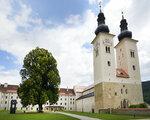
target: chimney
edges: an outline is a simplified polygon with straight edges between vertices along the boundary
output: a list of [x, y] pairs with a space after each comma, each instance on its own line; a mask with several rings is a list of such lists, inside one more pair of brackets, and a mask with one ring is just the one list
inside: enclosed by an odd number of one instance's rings
[[6, 83], [4, 83], [4, 87], [7, 87], [9, 85]]

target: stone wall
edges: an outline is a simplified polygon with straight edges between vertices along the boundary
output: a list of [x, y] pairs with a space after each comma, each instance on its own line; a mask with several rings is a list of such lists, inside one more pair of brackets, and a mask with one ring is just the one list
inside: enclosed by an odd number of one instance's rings
[[133, 115], [150, 115], [150, 109], [144, 108], [129, 108], [125, 109], [100, 109], [99, 111], [100, 115], [102, 113], [104, 113], [111, 114], [109, 113], [114, 114], [120, 114]]
[[127, 105], [126, 106], [127, 108], [130, 105], [138, 104], [143, 103], [143, 98], [141, 92], [141, 85], [139, 84], [134, 84], [122, 83], [108, 82], [104, 82], [106, 83], [102, 83], [95, 85], [95, 109], [98, 113], [99, 109], [109, 109], [107, 108], [119, 109], [123, 107], [125, 107], [121, 105], [121, 101], [123, 103], [124, 99], [125, 100]]
[[94, 96], [92, 97], [90, 97], [82, 99], [76, 100], [76, 111], [85, 112], [92, 112], [92, 108], [94, 111]]

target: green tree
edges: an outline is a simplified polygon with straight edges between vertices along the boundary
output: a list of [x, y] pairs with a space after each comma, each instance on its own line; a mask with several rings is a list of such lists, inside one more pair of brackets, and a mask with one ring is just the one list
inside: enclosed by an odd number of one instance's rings
[[38, 48], [37, 46], [37, 48], [29, 52], [30, 53], [26, 55], [24, 59], [23, 69], [21, 69], [20, 73], [23, 81], [17, 91], [23, 105], [25, 107], [29, 105], [34, 105], [38, 104], [39, 106], [38, 112], [42, 112], [43, 109], [42, 106], [47, 101], [49, 100], [50, 104], [53, 104], [57, 102], [59, 96], [58, 94], [60, 82], [60, 78], [58, 69], [57, 68], [57, 63], [55, 59], [52, 55], [51, 53], [50, 53], [46, 50], [42, 48]]

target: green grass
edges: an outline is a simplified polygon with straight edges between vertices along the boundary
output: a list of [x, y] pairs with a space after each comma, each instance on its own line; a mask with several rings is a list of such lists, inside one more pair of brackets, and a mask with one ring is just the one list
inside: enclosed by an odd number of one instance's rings
[[67, 113], [71, 113], [79, 115], [88, 116], [89, 117], [98, 118], [104, 120], [124, 120], [139, 119], [146, 119], [147, 117], [147, 120], [150, 120], [150, 115], [148, 116], [135, 116], [135, 119], [134, 116], [130, 115], [119, 115], [105, 114], [92, 113], [80, 112], [73, 112], [67, 111]]
[[0, 111], [0, 120], [78, 120], [78, 119], [67, 116], [61, 114], [53, 113], [25, 113], [25, 114], [23, 113], [9, 114], [9, 112], [4, 111]]

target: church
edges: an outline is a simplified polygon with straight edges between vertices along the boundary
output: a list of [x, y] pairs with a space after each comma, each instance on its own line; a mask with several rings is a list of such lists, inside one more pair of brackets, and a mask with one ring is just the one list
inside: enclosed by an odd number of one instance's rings
[[[87, 87], [81, 86], [75, 86], [71, 89], [60, 88], [59, 93], [59, 99], [56, 104], [52, 105], [47, 101], [43, 106], [44, 110], [50, 111], [54, 109], [57, 110], [59, 109], [75, 111], [92, 112], [100, 113], [101, 110], [108, 109], [116, 109], [127, 108], [131, 105], [139, 104], [144, 102], [143, 99], [141, 80], [138, 55], [137, 44], [138, 40], [132, 39], [132, 32], [128, 30], [128, 24], [126, 20], [122, 14], [122, 19], [120, 23], [120, 33], [118, 36], [118, 44], [114, 46], [114, 35], [110, 32], [109, 28], [105, 23], [105, 18], [104, 14], [100, 8], [100, 12], [98, 15], [98, 20], [97, 18], [98, 26], [95, 32], [96, 36], [91, 43], [93, 46], [93, 57], [94, 79], [94, 84]], [[6, 84], [0, 84], [0, 109], [9, 110], [10, 106], [10, 101], [13, 99], [17, 100], [18, 104], [17, 105], [17, 110], [23, 110], [20, 98], [18, 97], [17, 92], [18, 86], [14, 85], [10, 85]], [[39, 108], [37, 105], [33, 106], [31, 105], [24, 108], [27, 111], [35, 111]]]
[[137, 44], [138, 40], [132, 39], [132, 32], [128, 30], [127, 24], [128, 25], [127, 21], [124, 17], [123, 12], [122, 15], [122, 19], [120, 22], [120, 33], [118, 36], [118, 44], [114, 46], [114, 36], [116, 35], [111, 34], [109, 28], [105, 23], [105, 17], [100, 7], [100, 12], [98, 15], [98, 20], [97, 18], [98, 26], [96, 30], [95, 29], [95, 34], [96, 36], [91, 43], [93, 46], [93, 57], [94, 79], [94, 84], [87, 88], [82, 91], [82, 96], [76, 99], [76, 110], [78, 111], [91, 112], [100, 112], [100, 110], [105, 109], [109, 109], [113, 108], [114, 109], [127, 108], [131, 105], [143, 103], [143, 96], [141, 84], [141, 80], [138, 55]]

